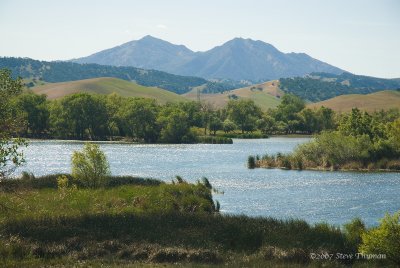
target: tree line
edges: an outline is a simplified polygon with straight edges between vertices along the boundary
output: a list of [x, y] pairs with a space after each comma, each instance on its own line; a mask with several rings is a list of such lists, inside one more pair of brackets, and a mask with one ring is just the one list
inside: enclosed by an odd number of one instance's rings
[[278, 134], [304, 133], [309, 134], [335, 128], [336, 124], [335, 112], [327, 108], [322, 108], [314, 110], [306, 108], [304, 102], [294, 95], [285, 95], [277, 108], [264, 112], [251, 100], [230, 100], [225, 108], [215, 109], [206, 103], [192, 102], [169, 103], [162, 106], [152, 99], [132, 98], [124, 98], [116, 94], [102, 95], [83, 93], [72, 94], [58, 100], [48, 101], [45, 95], [38, 95], [31, 92], [26, 92], [15, 97], [12, 101], [14, 115], [23, 119], [26, 123], [23, 128], [18, 131], [18, 135], [25, 137], [94, 140], [114, 139], [118, 137], [127, 137], [140, 142], [190, 143], [196, 141], [196, 136], [203, 135], [217, 135], [221, 133], [246, 133], [259, 132], [265, 135]]

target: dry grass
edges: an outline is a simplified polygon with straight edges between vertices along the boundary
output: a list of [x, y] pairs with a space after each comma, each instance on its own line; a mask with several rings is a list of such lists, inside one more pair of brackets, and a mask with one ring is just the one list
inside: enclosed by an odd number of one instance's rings
[[171, 102], [186, 101], [186, 98], [172, 92], [154, 87], [147, 87], [139, 85], [135, 83], [115, 78], [101, 77], [103, 78], [99, 78], [57, 83], [51, 83], [44, 85], [35, 87], [32, 89], [34, 93], [47, 95], [49, 99], [57, 99], [72, 94], [82, 92], [94, 93], [107, 95], [115, 92], [116, 93], [124, 97], [134, 97], [153, 98], [163, 104], [167, 102]]
[[315, 103], [309, 104], [308, 107], [313, 108], [317, 108], [322, 106], [330, 108], [338, 112], [346, 112], [351, 111], [352, 108], [356, 107], [363, 111], [372, 112], [379, 110], [387, 110], [391, 109], [396, 108], [400, 109], [400, 92], [394, 91], [386, 90], [366, 95], [358, 94], [343, 95], [336, 97], [323, 101]]
[[[275, 108], [280, 102], [280, 97], [284, 94], [279, 88], [279, 80], [274, 80], [259, 84], [233, 90], [227, 91], [223, 93], [213, 94], [201, 94], [201, 99], [211, 104], [216, 108], [222, 108], [227, 104], [229, 100], [229, 96], [235, 95], [240, 98], [248, 99], [252, 99], [259, 106], [264, 110], [271, 108]], [[196, 100], [197, 96], [196, 92], [192, 91], [183, 95], [192, 100]]]

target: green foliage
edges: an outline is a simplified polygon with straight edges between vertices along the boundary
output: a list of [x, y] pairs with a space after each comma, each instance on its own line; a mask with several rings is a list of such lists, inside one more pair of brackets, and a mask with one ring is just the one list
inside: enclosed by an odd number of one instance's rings
[[12, 102], [13, 98], [19, 95], [22, 91], [22, 81], [20, 78], [16, 79], [12, 79], [10, 70], [0, 69], [0, 180], [5, 177], [24, 162], [23, 153], [17, 149], [22, 146], [26, 146], [26, 142], [21, 139], [12, 139], [20, 129], [24, 127], [24, 122], [18, 110]]
[[235, 130], [237, 127], [235, 123], [228, 119], [225, 119], [223, 123], [222, 128], [225, 133], [229, 133]]
[[260, 108], [254, 104], [254, 101], [250, 100], [246, 100], [240, 99], [242, 100], [231, 100], [228, 102], [227, 109], [229, 117], [240, 129], [242, 133], [252, 131], [255, 129], [257, 118], [259, 118], [262, 113]]
[[232, 144], [233, 142], [233, 140], [232, 139], [228, 137], [216, 136], [199, 136], [196, 138], [196, 142], [198, 143], [211, 144]]
[[67, 176], [63, 175], [62, 175], [58, 177], [57, 178], [57, 187], [59, 190], [63, 190], [67, 188], [68, 188], [69, 182], [69, 180]]
[[368, 254], [385, 254], [388, 260], [393, 261], [396, 265], [400, 265], [400, 211], [392, 215], [386, 214], [378, 227], [370, 229], [362, 234], [362, 243], [359, 249], [361, 253]]
[[362, 240], [362, 236], [366, 230], [366, 227], [363, 221], [359, 218], [355, 218], [350, 222], [344, 225], [344, 232], [347, 238], [347, 239], [352, 246], [354, 246], [355, 252], [360, 244], [361, 244]]
[[107, 179], [110, 175], [110, 169], [105, 154], [102, 152], [97, 144], [90, 143], [86, 143], [84, 147], [82, 152], [74, 151], [72, 158], [72, 176], [81, 184], [86, 187], [93, 188], [102, 187], [107, 184]]
[[125, 101], [123, 106], [118, 109], [119, 116], [118, 117], [121, 123], [124, 133], [141, 141], [149, 142], [153, 142], [157, 141], [158, 137], [158, 133], [157, 118], [159, 108], [155, 100], [149, 99], [130, 99]]
[[[59, 177], [68, 179], [67, 186], [73, 186], [74, 184], [80, 187], [80, 188], [84, 188], [84, 185], [75, 180], [71, 175], [67, 174], [54, 174], [37, 177], [31, 174], [24, 172], [22, 178], [7, 178], [2, 180], [0, 186], [0, 192], [14, 192], [18, 190], [22, 190], [23, 191], [27, 190], [48, 189], [58, 189], [58, 181]], [[111, 176], [108, 177], [104, 186], [106, 188], [112, 188], [126, 185], [147, 186], [157, 186], [163, 183], [162, 181], [154, 179], [128, 176]]]
[[332, 98], [336, 96], [347, 94], [366, 94], [388, 89], [394, 89], [399, 88], [400, 84], [399, 82], [392, 79], [384, 79], [365, 76], [355, 75], [349, 73], [345, 73], [338, 75], [323, 73], [314, 73], [307, 77], [283, 78], [280, 79], [280, 88], [287, 93], [294, 94], [305, 100], [308, 100], [314, 102], [320, 101]]
[[183, 110], [178, 107], [170, 105], [172, 106], [167, 106], [162, 109], [157, 120], [157, 122], [161, 128], [160, 137], [160, 142], [173, 143], [190, 143], [195, 141], [195, 134], [190, 130], [189, 119], [187, 114]]
[[270, 134], [274, 133], [277, 129], [276, 123], [275, 119], [271, 116], [267, 114], [266, 114], [261, 118], [256, 121], [257, 127], [263, 134]]
[[217, 131], [222, 129], [223, 127], [223, 123], [220, 118], [216, 115], [214, 114], [211, 118], [209, 122], [209, 129], [213, 134], [215, 136]]
[[314, 167], [331, 167], [335, 169], [348, 162], [355, 161], [363, 161], [369, 158], [369, 153], [368, 149], [371, 148], [371, 142], [367, 136], [361, 136], [357, 138], [352, 136], [348, 136], [344, 135], [339, 132], [322, 132], [321, 134], [316, 136], [314, 141], [301, 145], [295, 150], [294, 155], [300, 156], [305, 161], [311, 162]]
[[35, 137], [39, 137], [44, 134], [49, 128], [49, 119], [50, 113], [49, 109], [48, 102], [45, 95], [37, 95], [30, 92], [18, 96], [15, 101], [15, 105], [21, 110], [24, 116], [27, 123], [26, 128], [27, 126], [26, 133], [27, 135], [31, 135]]
[[106, 105], [106, 102], [103, 96], [97, 95], [92, 95], [85, 93], [80, 93], [67, 96], [60, 101], [53, 102], [51, 108], [51, 115], [50, 117], [53, 130], [56, 134], [74, 138], [83, 139], [87, 138], [93, 140], [103, 138], [106, 136], [108, 124], [108, 117]]
[[247, 167], [250, 169], [254, 169], [256, 165], [256, 161], [254, 156], [249, 156], [248, 159], [247, 163]]
[[372, 122], [372, 117], [366, 112], [362, 113], [359, 109], [353, 108], [350, 114], [347, 114], [342, 117], [339, 126], [339, 130], [345, 135], [357, 136], [362, 135], [368, 135], [371, 139], [375, 138], [376, 134], [372, 132], [373, 128], [374, 122]]
[[4, 139], [0, 139], [0, 180], [5, 178], [11, 173], [18, 167], [22, 165], [25, 161], [23, 152], [18, 149], [23, 146], [27, 146], [27, 144], [24, 140], [20, 139], [6, 139], [2, 138]]

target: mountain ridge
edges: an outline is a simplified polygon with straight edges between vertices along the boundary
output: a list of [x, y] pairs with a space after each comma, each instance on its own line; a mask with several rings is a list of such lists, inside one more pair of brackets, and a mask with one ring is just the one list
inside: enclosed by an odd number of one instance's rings
[[78, 63], [93, 63], [120, 66], [129, 66], [163, 71], [179, 75], [202, 77], [208, 79], [230, 79], [238, 81], [245, 80], [256, 82], [288, 77], [301, 76], [314, 72], [325, 72], [337, 74], [344, 72], [344, 70], [318, 60], [304, 53], [283, 53], [271, 44], [258, 40], [238, 37], [206, 51], [195, 52], [183, 45], [177, 45], [164, 40], [148, 35], [141, 39], [131, 41], [115, 47], [100, 51], [85, 57], [71, 60]]

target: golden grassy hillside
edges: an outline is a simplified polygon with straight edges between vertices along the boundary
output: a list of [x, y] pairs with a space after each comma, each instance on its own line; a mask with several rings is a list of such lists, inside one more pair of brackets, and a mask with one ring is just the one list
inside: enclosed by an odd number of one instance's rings
[[[251, 99], [264, 110], [276, 107], [280, 102], [280, 97], [284, 94], [279, 88], [279, 80], [274, 80], [259, 84], [250, 86], [233, 90], [227, 91], [223, 93], [217, 94], [201, 94], [200, 99], [209, 103], [215, 107], [220, 108], [226, 105], [229, 100], [232, 96], [236, 96], [239, 98], [247, 99]], [[194, 90], [184, 95], [184, 96], [192, 100], [197, 100], [197, 94]]]
[[365, 111], [372, 112], [378, 110], [388, 110], [394, 108], [400, 108], [400, 91], [395, 91], [387, 90], [365, 95], [357, 94], [343, 95], [319, 102], [310, 104], [307, 106], [311, 108], [324, 106], [332, 109], [339, 112], [346, 112], [350, 110], [355, 107]]
[[57, 83], [52, 83], [32, 88], [33, 92], [40, 94], [46, 94], [49, 99], [55, 99], [63, 97], [70, 94], [82, 92], [102, 94], [108, 95], [106, 94], [116, 93], [125, 97], [139, 97], [156, 99], [160, 103], [184, 101], [187, 101], [187, 99], [179, 95], [160, 88], [142, 86], [135, 83], [115, 78], [102, 77], [104, 78], [99, 78]]

